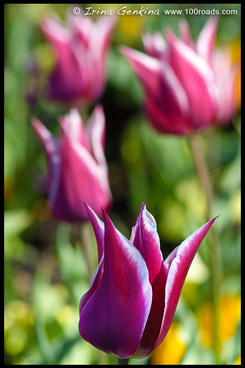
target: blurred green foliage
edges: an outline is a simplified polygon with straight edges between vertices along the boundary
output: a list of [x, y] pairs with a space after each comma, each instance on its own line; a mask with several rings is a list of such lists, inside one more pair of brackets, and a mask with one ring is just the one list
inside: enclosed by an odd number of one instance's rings
[[[43, 93], [46, 79], [55, 62], [52, 50], [40, 31], [40, 24], [46, 15], [55, 12], [63, 19], [73, 6], [65, 4], [4, 4], [5, 50], [4, 168], [5, 210], [4, 280], [5, 332], [5, 364], [116, 364], [116, 359], [96, 350], [81, 338], [78, 331], [78, 312], [79, 300], [89, 287], [85, 260], [78, 240], [72, 241], [70, 227], [51, 218], [46, 204], [47, 194], [39, 191], [41, 177], [39, 173], [47, 170], [42, 148], [31, 127], [31, 117], [37, 116], [53, 131], [58, 133], [57, 117], [68, 111], [69, 107], [59, 106], [46, 99]], [[235, 43], [240, 41], [240, 4], [143, 4], [150, 9], [160, 9], [160, 16], [120, 16], [117, 23], [108, 60], [108, 80], [106, 89], [100, 101], [104, 106], [106, 118], [106, 154], [114, 203], [110, 215], [115, 224], [125, 236], [129, 236], [142, 203], [146, 202], [147, 208], [156, 218], [164, 258], [187, 236], [205, 222], [206, 204], [202, 188], [197, 175], [188, 140], [184, 137], [159, 135], [148, 125], [142, 113], [143, 91], [132, 69], [118, 50], [119, 45], [126, 45], [142, 50], [141, 35], [145, 32], [160, 31], [167, 26], [177, 33], [180, 16], [163, 16], [163, 9], [184, 9], [188, 7], [203, 9], [237, 9], [238, 15], [220, 16], [217, 45]], [[200, 137], [202, 146], [211, 174], [215, 193], [213, 215], [221, 215], [216, 223], [222, 258], [222, 277], [221, 294], [240, 295], [240, 201], [241, 197], [240, 152], [240, 111], [227, 127], [213, 127]], [[187, 351], [182, 360], [183, 364], [213, 363], [212, 349], [204, 347], [198, 337], [199, 328], [196, 312], [200, 306], [211, 298], [210, 251], [206, 239], [198, 252], [197, 262], [190, 270], [175, 317], [181, 324]], [[232, 364], [240, 354], [240, 325], [221, 350], [222, 364]], [[193, 38], [197, 37], [208, 16], [185, 16], [190, 25]], [[87, 224], [89, 228], [95, 268], [96, 264], [96, 245], [91, 226]], [[95, 7], [116, 9], [126, 4], [87, 4]], [[130, 364], [150, 364], [150, 358], [142, 360], [132, 360]], [[137, 4], [127, 4], [130, 9], [137, 8]], [[82, 114], [89, 114], [83, 110]]]

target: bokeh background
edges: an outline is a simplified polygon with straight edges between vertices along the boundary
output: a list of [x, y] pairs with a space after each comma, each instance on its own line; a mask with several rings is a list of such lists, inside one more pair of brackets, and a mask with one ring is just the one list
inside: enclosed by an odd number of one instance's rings
[[[42, 173], [47, 172], [44, 153], [31, 125], [31, 117], [36, 116], [55, 134], [59, 134], [57, 117], [67, 112], [69, 107], [59, 105], [47, 100], [43, 92], [46, 80], [55, 63], [53, 51], [40, 30], [40, 25], [46, 15], [55, 12], [65, 21], [67, 12], [72, 11], [72, 5], [46, 4], [4, 4], [5, 50], [4, 195], [5, 210], [4, 244], [4, 330], [5, 364], [116, 364], [116, 358], [98, 351], [81, 338], [78, 331], [78, 312], [79, 300], [89, 285], [86, 266], [82, 249], [70, 235], [70, 226], [59, 222], [52, 218], [47, 207], [47, 194], [42, 191]], [[198, 177], [188, 141], [185, 137], [157, 134], [147, 123], [142, 113], [143, 90], [131, 67], [118, 50], [119, 45], [126, 45], [143, 51], [141, 35], [146, 32], [160, 31], [167, 26], [178, 34], [178, 23], [183, 16], [164, 15], [164, 9], [180, 9], [193, 8], [203, 10], [221, 9], [237, 10], [237, 14], [220, 16], [216, 44], [229, 47], [234, 63], [240, 61], [240, 4], [143, 4], [150, 9], [160, 9], [160, 16], [120, 16], [117, 21], [108, 58], [106, 89], [99, 102], [104, 106], [106, 121], [106, 150], [113, 201], [110, 216], [117, 227], [125, 236], [129, 236], [142, 203], [146, 202], [147, 208], [156, 218], [164, 259], [186, 237], [205, 222], [206, 206], [205, 197]], [[199, 137], [210, 170], [214, 191], [213, 216], [221, 215], [214, 225], [217, 231], [222, 263], [222, 279], [219, 298], [219, 359], [222, 364], [240, 364], [240, 202], [241, 198], [240, 145], [240, 101], [238, 101], [238, 111], [229, 125], [222, 127], [213, 127]], [[212, 309], [212, 282], [209, 239], [208, 235], [200, 248], [187, 277], [172, 326], [165, 340], [151, 357], [140, 360], [133, 360], [130, 364], [213, 364], [215, 360], [212, 345], [213, 332]], [[185, 16], [190, 25], [192, 35], [195, 39], [208, 18], [207, 14]], [[131, 9], [139, 8], [139, 4], [76, 4], [83, 8], [90, 6], [116, 10], [124, 5]], [[88, 229], [96, 269], [96, 245], [92, 229], [88, 223]], [[85, 120], [95, 106], [91, 106], [80, 111]], [[239, 76], [236, 87], [240, 88]]]

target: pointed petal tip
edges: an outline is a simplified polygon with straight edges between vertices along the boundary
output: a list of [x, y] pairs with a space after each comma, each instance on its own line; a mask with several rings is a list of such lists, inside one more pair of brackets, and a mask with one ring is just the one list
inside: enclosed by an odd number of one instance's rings
[[88, 215], [91, 222], [92, 223], [93, 223], [93, 219], [95, 218], [97, 219], [98, 217], [94, 210], [84, 201], [83, 200], [83, 204], [86, 210]]
[[127, 46], [119, 46], [118, 48], [119, 52], [125, 56], [129, 61], [133, 61], [136, 57], [136, 59], [141, 56], [144, 55], [143, 53], [137, 50], [131, 48]]
[[104, 113], [104, 109], [102, 104], [98, 104], [95, 108], [95, 111], [97, 111], [101, 113]]
[[141, 206], [141, 210], [140, 212], [142, 216], [143, 221], [149, 225], [150, 225], [151, 228], [156, 228], [156, 222], [154, 216], [147, 210], [146, 206], [146, 202], [142, 202], [144, 203]]
[[207, 224], [211, 223], [210, 224], [212, 225], [219, 216], [220, 218], [220, 215], [217, 215], [217, 216], [210, 220]]
[[168, 43], [174, 42], [177, 38], [176, 36], [171, 29], [167, 28], [164, 31], [164, 36]]
[[130, 49], [131, 50], [129, 47], [123, 45], [119, 46], [118, 47], [118, 51], [123, 54], [128, 52], [126, 51]]
[[34, 129], [34, 130], [38, 136], [43, 142], [43, 143], [48, 140], [52, 137], [52, 134], [50, 132], [38, 118], [35, 117], [31, 119], [31, 123]]
[[214, 221], [219, 217], [221, 216], [219, 215], [217, 215], [217, 216], [213, 218], [213, 222]]
[[86, 209], [89, 214], [89, 210], [90, 212], [92, 210], [90, 206], [84, 201], [82, 201], [82, 202]]
[[108, 222], [108, 219], [111, 224], [112, 222], [108, 214], [104, 208], [102, 206], [101, 209], [104, 220], [105, 223]]
[[118, 50], [128, 61], [133, 61], [135, 57], [136, 55], [137, 57], [137, 50], [135, 50], [127, 46], [120, 46], [119, 45]]
[[31, 123], [34, 129], [37, 130], [38, 130], [38, 128], [42, 125], [43, 125], [41, 121], [36, 117], [32, 117], [34, 118], [31, 118]]

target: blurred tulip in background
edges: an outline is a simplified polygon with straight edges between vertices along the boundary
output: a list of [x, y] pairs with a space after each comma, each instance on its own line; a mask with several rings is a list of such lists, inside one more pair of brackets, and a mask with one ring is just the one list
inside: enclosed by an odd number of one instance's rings
[[48, 85], [48, 96], [52, 99], [65, 103], [73, 104], [97, 101], [101, 96], [104, 90], [106, 79], [106, 63], [107, 55], [115, 23], [115, 17], [109, 16], [102, 17], [95, 22], [81, 13], [76, 16], [70, 12], [67, 26], [63, 26], [57, 16], [50, 16], [45, 18], [41, 26], [42, 30], [44, 34], [55, 50], [57, 59], [57, 63], [50, 77]]
[[169, 29], [165, 33], [165, 39], [158, 33], [143, 35], [143, 41], [145, 53], [140, 52], [127, 47], [121, 47], [121, 51], [132, 65], [144, 87], [145, 93], [145, 103], [144, 108], [146, 116], [154, 128], [161, 133], [168, 133], [180, 135], [186, 135], [203, 130], [213, 124], [228, 124], [236, 110], [238, 102], [236, 83], [236, 77], [239, 70], [239, 65], [233, 66], [228, 50], [221, 49], [215, 50], [214, 45], [218, 22], [218, 18], [209, 18], [194, 44], [192, 40], [188, 23], [183, 19], [179, 24], [181, 39], [178, 39]]
[[105, 131], [105, 118], [102, 106], [97, 106], [94, 111], [85, 129], [81, 117], [76, 109], [72, 109], [70, 113], [59, 119], [60, 126], [62, 131], [60, 140], [56, 139], [38, 119], [33, 119], [33, 126], [44, 147], [47, 159], [48, 166], [47, 189], [49, 193], [49, 204], [53, 216], [60, 220], [71, 222], [82, 222], [88, 220], [88, 215], [83, 203], [84, 201], [88, 203], [98, 215], [101, 215], [101, 207], [109, 209], [111, 202], [111, 193], [109, 184], [107, 164], [104, 153]]

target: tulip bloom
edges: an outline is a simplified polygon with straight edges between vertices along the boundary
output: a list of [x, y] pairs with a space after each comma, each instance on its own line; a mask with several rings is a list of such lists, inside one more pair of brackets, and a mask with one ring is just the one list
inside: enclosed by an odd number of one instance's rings
[[56, 54], [57, 64], [49, 79], [49, 87], [48, 94], [50, 98], [65, 103], [77, 103], [98, 100], [103, 92], [105, 86], [106, 62], [107, 54], [115, 22], [115, 18], [111, 16], [101, 17], [96, 23], [82, 14], [76, 15], [70, 14], [68, 21], [68, 26], [64, 27], [57, 17], [47, 17], [41, 26], [42, 31], [54, 49]]
[[181, 39], [179, 39], [170, 31], [166, 31], [166, 42], [159, 33], [143, 36], [143, 43], [146, 54], [123, 46], [121, 50], [133, 67], [143, 85], [145, 92], [145, 113], [147, 118], [156, 130], [161, 133], [168, 133], [180, 135], [186, 135], [203, 130], [214, 123], [221, 124], [229, 123], [237, 107], [237, 102], [235, 81], [238, 68], [231, 66], [231, 59], [228, 53], [223, 50], [214, 51], [214, 44], [217, 27], [217, 18], [210, 18], [199, 35], [196, 44], [192, 41], [188, 24], [184, 21], [180, 23], [180, 29]]
[[95, 234], [98, 247], [98, 266], [91, 284], [90, 288], [80, 301], [80, 313], [79, 330], [82, 337], [87, 341], [102, 351], [124, 358], [134, 357], [141, 358], [150, 354], [162, 341], [166, 335], [173, 319], [183, 284], [192, 261], [203, 239], [209, 230], [215, 219], [207, 223], [192, 234], [176, 248], [172, 252], [164, 262], [160, 248], [160, 243], [155, 220], [143, 204], [132, 232], [130, 240], [128, 240], [115, 228], [108, 215], [104, 212], [104, 224], [87, 205], [88, 212]]
[[53, 216], [60, 220], [70, 222], [82, 222], [88, 220], [88, 215], [85, 207], [83, 201], [87, 202], [100, 217], [101, 213], [101, 206], [109, 209], [111, 202], [111, 195], [108, 178], [108, 170], [106, 160], [104, 154], [105, 130], [105, 118], [102, 106], [95, 107], [95, 109], [85, 128], [82, 121], [81, 117], [76, 109], [72, 109], [69, 114], [59, 119], [62, 133], [60, 140], [56, 139], [45, 127], [39, 120], [33, 119], [33, 126], [44, 147], [46, 155], [48, 166], [47, 188], [49, 192], [49, 205]]

